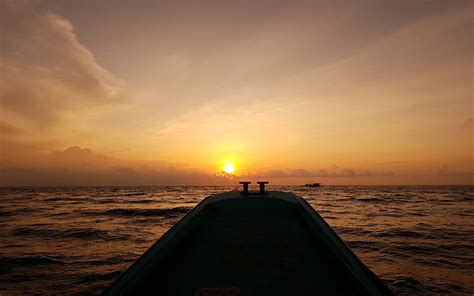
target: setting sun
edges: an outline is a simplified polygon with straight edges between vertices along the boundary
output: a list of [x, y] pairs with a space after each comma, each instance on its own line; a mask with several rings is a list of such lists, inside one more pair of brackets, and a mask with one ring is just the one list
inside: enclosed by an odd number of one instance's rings
[[231, 163], [226, 163], [223, 168], [223, 172], [230, 174], [232, 174], [235, 170], [234, 165]]

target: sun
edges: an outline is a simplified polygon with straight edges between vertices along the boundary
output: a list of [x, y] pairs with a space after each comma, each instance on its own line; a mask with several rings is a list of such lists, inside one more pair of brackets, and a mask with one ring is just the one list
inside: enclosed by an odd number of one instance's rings
[[234, 165], [231, 163], [229, 162], [225, 164], [223, 168], [223, 172], [230, 174], [232, 174], [235, 170]]

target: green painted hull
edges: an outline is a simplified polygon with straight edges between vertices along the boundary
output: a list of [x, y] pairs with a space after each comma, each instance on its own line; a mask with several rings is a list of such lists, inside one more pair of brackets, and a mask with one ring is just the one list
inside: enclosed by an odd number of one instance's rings
[[251, 194], [242, 196], [239, 192], [227, 192], [206, 198], [174, 226], [147, 251], [117, 280], [103, 293], [107, 295], [286, 295], [387, 295], [391, 293], [377, 276], [365, 267], [329, 226], [304, 199], [289, 193], [271, 192], [266, 195]]

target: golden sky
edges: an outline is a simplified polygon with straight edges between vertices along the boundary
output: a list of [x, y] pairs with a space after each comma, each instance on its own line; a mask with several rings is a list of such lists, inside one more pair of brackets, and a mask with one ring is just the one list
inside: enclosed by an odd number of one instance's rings
[[[325, 184], [474, 184], [473, 127], [473, 1], [198, 1], [15, 1], [1, 0], [0, 119], [0, 185], [149, 185], [182, 184], [235, 184], [240, 180], [270, 180], [272, 184], [300, 184], [315, 180]], [[222, 174], [223, 165], [230, 162], [236, 167], [233, 174]]]

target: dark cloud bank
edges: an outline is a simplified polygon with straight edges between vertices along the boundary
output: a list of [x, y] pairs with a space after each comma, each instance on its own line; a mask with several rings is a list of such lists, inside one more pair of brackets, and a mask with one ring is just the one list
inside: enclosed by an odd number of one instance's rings
[[[221, 173], [214, 174], [193, 168], [186, 164], [181, 164], [164, 161], [131, 161], [114, 158], [95, 153], [90, 149], [74, 146], [61, 151], [53, 151], [44, 155], [35, 155], [32, 159], [37, 160], [33, 163], [22, 163], [6, 160], [2, 160], [0, 172], [0, 186], [66, 186], [70, 185], [89, 186], [114, 185], [237, 185], [239, 180], [269, 180], [274, 184], [303, 183], [310, 180], [325, 181], [339, 183], [357, 183], [361, 180], [367, 180], [385, 178], [385, 180], [394, 179], [395, 183], [400, 176], [390, 171], [376, 171], [338, 168], [330, 170], [311, 171], [303, 169], [292, 169], [259, 171], [240, 176]], [[449, 176], [449, 172], [445, 167], [442, 171], [443, 177]], [[470, 178], [469, 174], [464, 177]]]

